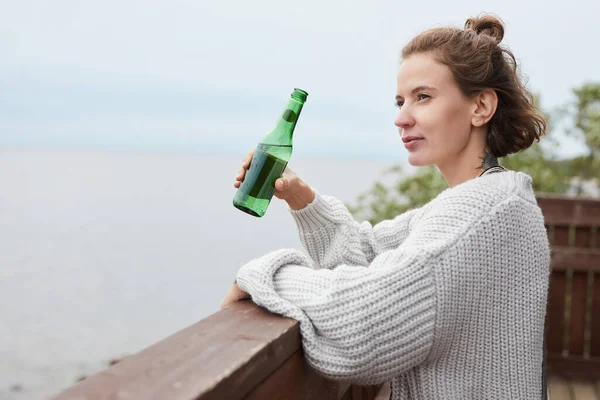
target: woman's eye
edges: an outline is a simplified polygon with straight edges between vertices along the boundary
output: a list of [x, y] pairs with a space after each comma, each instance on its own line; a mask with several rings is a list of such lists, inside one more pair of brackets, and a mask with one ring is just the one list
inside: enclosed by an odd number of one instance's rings
[[[421, 93], [417, 95], [417, 100], [419, 101], [427, 99], [431, 97], [431, 96], [425, 93]], [[395, 106], [400, 108], [401, 107], [404, 105], [404, 101], [402, 100], [398, 100], [397, 102], [396, 100]]]

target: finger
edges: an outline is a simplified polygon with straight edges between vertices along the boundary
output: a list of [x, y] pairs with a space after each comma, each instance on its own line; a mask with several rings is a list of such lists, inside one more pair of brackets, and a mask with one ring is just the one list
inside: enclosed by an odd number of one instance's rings
[[248, 169], [248, 166], [242, 166], [238, 171], [237, 175], [236, 176], [236, 180], [241, 181], [243, 181], [245, 177], [245, 175]]
[[250, 163], [253, 157], [254, 153], [255, 150], [253, 149], [243, 158], [242, 165], [243, 167], [247, 167]]
[[276, 180], [275, 186], [276, 190], [280, 192], [285, 191], [286, 187], [287, 187], [287, 183], [285, 179], [280, 178]]
[[243, 291], [235, 283], [229, 290], [224, 298], [221, 303], [221, 308], [225, 308], [231, 305], [236, 302], [247, 299], [252, 298], [249, 294]]
[[234, 297], [233, 286], [231, 286], [228, 290], [221, 303], [221, 308], [223, 308], [230, 304], [231, 304], [233, 297]]
[[235, 183], [234, 181], [234, 186], [235, 188], [239, 188], [241, 186], [241, 182], [240, 181], [236, 181]]
[[243, 179], [245, 175], [245, 170], [242, 168], [240, 168], [237, 173], [236, 178], [236, 180], [243, 180]]
[[222, 309], [227, 307], [233, 303], [232, 298], [228, 293], [222, 301], [220, 307]]

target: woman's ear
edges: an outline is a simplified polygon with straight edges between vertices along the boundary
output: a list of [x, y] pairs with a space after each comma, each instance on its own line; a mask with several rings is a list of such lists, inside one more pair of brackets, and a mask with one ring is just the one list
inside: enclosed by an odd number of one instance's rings
[[488, 121], [492, 118], [496, 111], [498, 103], [498, 98], [495, 90], [491, 89], [484, 89], [474, 97], [474, 110], [472, 118], [472, 125], [477, 127], [485, 125]]

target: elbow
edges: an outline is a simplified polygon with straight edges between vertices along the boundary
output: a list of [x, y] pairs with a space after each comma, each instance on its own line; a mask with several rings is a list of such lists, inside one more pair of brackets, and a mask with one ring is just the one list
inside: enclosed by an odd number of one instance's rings
[[401, 333], [402, 340], [393, 342], [373, 339], [377, 334], [370, 330], [368, 336], [345, 342], [327, 340], [328, 343], [321, 342], [319, 346], [304, 345], [306, 359], [309, 365], [321, 375], [332, 380], [347, 381], [362, 385], [374, 385], [388, 381], [427, 361], [433, 344], [433, 323], [427, 323], [419, 329]]
[[306, 357], [309, 366], [320, 375], [330, 380], [337, 381], [343, 381], [361, 385], [372, 385], [386, 382], [387, 380], [377, 376], [374, 373], [376, 369], [369, 360], [358, 360], [354, 363], [343, 362], [343, 364]]

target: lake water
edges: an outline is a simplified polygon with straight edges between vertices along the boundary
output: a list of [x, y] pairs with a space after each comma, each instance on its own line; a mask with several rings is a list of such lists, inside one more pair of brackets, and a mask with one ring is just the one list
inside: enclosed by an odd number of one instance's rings
[[[295, 225], [284, 203], [275, 198], [263, 219], [251, 217], [234, 208], [231, 203], [234, 193], [233, 182], [242, 156], [221, 155], [85, 151], [1, 150], [0, 155], [0, 277], [0, 400], [43, 399], [72, 384], [78, 376], [91, 374], [105, 367], [111, 358], [134, 353], [215, 312], [239, 268], [244, 262], [280, 247], [301, 248]], [[316, 159], [303, 159], [295, 155], [290, 165], [305, 181], [321, 191], [351, 203], [391, 166], [389, 162]]]

